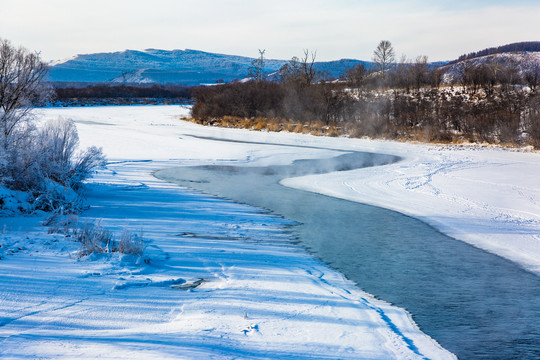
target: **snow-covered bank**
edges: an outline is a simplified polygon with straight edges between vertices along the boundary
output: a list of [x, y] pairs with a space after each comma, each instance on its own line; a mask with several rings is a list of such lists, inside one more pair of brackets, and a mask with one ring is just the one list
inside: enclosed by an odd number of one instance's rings
[[[42, 110], [42, 117], [72, 117], [77, 123], [82, 143], [102, 146], [113, 163], [89, 186], [88, 201], [93, 207], [83, 216], [102, 219], [103, 225], [117, 232], [126, 227], [134, 231], [143, 228], [145, 238], [149, 239], [146, 261], [137, 265], [132, 258], [115, 255], [76, 260], [77, 245], [59, 235], [47, 235], [45, 229], [26, 230], [24, 218], [18, 223], [6, 218], [6, 231], [1, 241], [14, 251], [0, 261], [0, 358], [184, 358], [188, 359], [223, 358], [281, 359], [288, 358], [450, 359], [455, 358], [418, 329], [405, 311], [374, 299], [337, 273], [289, 243], [288, 221], [250, 207], [196, 193], [155, 179], [150, 173], [158, 168], [201, 163], [288, 163], [294, 159], [335, 156], [335, 151], [208, 141], [188, 136], [208, 134], [207, 129], [178, 121], [179, 106], [164, 107], [131, 107], [52, 109]], [[316, 138], [290, 137], [299, 144]], [[246, 132], [224, 132], [243, 138]]]
[[[491, 147], [470, 147], [429, 145], [358, 139], [329, 138], [287, 133], [268, 133], [236, 129], [206, 128], [189, 123], [178, 122], [174, 118], [176, 112], [166, 107], [144, 107], [120, 108], [51, 109], [44, 112], [51, 117], [62, 115], [78, 119], [84, 147], [90, 145], [95, 138], [95, 125], [89, 126], [86, 121], [102, 123], [103, 131], [109, 118], [125, 130], [116, 142], [104, 132], [100, 136], [104, 140], [96, 139], [112, 157], [120, 157], [128, 145], [127, 157], [134, 159], [182, 159], [182, 164], [194, 164], [216, 158], [215, 142], [192, 138], [188, 135], [215, 137], [245, 141], [275, 143], [383, 153], [400, 156], [403, 160], [394, 164], [331, 174], [315, 175], [281, 181], [284, 185], [387, 208], [415, 217], [433, 226], [448, 235], [513, 261], [530, 271], [540, 275], [540, 180], [540, 152], [522, 152]], [[303, 148], [272, 147], [256, 144], [220, 143], [218, 161], [237, 161], [263, 166], [271, 156], [272, 162], [288, 163], [294, 159], [335, 156], [335, 152]]]
[[518, 263], [529, 271], [540, 274], [540, 164], [540, 154], [519, 152], [493, 148], [467, 148], [361, 141], [355, 148], [365, 151], [381, 151], [401, 156], [404, 161], [379, 167], [360, 169], [345, 173], [337, 173], [283, 180], [284, 185], [387, 208], [415, 217], [433, 226], [445, 234]]
[[374, 299], [357, 289], [339, 274], [313, 259], [300, 249], [288, 244], [288, 233], [283, 231], [286, 221], [245, 206], [195, 193], [154, 179], [149, 172], [161, 164], [135, 162], [114, 165], [98, 178], [88, 195], [93, 207], [85, 216], [103, 219], [102, 224], [113, 230], [143, 228], [145, 237], [152, 240], [147, 250], [148, 265], [135, 265], [130, 258], [100, 256], [97, 260], [75, 261], [75, 245], [68, 240], [36, 230], [25, 235], [33, 240], [19, 253], [9, 256], [0, 263], [1, 358], [109, 358], [150, 359], [178, 358], [191, 359], [220, 358], [275, 359], [350, 358], [396, 359], [453, 358], [415, 327], [406, 312]]

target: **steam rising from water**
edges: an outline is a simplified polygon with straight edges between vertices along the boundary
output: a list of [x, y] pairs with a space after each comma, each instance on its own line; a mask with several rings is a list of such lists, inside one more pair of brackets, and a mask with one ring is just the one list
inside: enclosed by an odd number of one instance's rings
[[208, 165], [193, 167], [190, 169], [197, 169], [220, 172], [237, 175], [243, 175], [247, 176], [252, 175], [275, 176], [282, 178], [300, 176], [315, 174], [323, 174], [331, 172], [347, 171], [367, 167], [387, 164], [399, 161], [398, 157], [387, 155], [379, 155], [367, 153], [355, 152], [353, 153], [348, 153], [329, 159], [304, 159], [296, 160], [290, 165], [251, 166], [240, 166], [236, 165], [232, 166], [224, 165]]

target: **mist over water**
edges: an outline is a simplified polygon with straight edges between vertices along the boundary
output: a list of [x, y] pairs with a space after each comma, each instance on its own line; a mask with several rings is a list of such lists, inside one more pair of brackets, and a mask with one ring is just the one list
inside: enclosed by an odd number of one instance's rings
[[301, 244], [327, 264], [340, 271], [364, 290], [382, 299], [408, 310], [422, 330], [462, 359], [540, 359], [540, 278], [523, 270], [511, 262], [446, 236], [422, 222], [395, 212], [375, 207], [281, 186], [278, 181], [287, 177], [347, 170], [398, 161], [394, 156], [353, 152], [322, 160], [297, 160], [293, 164], [263, 167], [241, 166], [210, 166], [184, 167], [159, 171], [156, 177], [208, 193], [266, 209], [299, 223], [294, 229]]

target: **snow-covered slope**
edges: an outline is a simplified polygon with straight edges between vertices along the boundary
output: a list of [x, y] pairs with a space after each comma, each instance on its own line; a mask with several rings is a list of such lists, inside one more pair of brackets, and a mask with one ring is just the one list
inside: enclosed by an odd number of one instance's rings
[[[81, 82], [139, 82], [172, 83], [180, 83], [188, 85], [197, 85], [201, 83], [213, 83], [220, 79], [227, 81], [237, 78], [245, 77], [252, 58], [211, 53], [194, 50], [174, 50], [170, 51], [153, 49], [148, 49], [143, 51], [129, 50], [111, 53], [100, 53], [79, 55], [67, 61], [52, 63], [49, 76], [52, 81]], [[267, 60], [268, 69], [277, 70], [285, 61]]]
[[499, 64], [506, 67], [516, 68], [518, 74], [523, 75], [529, 71], [534, 71], [538, 72], [540, 68], [540, 52], [518, 52], [514, 53], [508, 53], [494, 54], [472, 58], [460, 61], [441, 67], [444, 72], [445, 82], [456, 84], [466, 68], [471, 68], [486, 64]]

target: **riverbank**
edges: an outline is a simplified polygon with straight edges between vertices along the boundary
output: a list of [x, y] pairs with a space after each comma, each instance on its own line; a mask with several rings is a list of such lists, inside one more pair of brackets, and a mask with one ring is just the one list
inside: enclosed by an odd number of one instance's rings
[[[538, 186], [534, 181], [539, 161], [537, 153], [518, 152], [495, 148], [435, 146], [381, 141], [320, 137], [283, 133], [271, 133], [202, 127], [178, 121], [180, 109], [172, 107], [141, 108], [137, 110], [129, 108], [117, 108], [113, 115], [107, 108], [81, 109], [80, 113], [69, 113], [70, 109], [51, 109], [47, 116], [61, 115], [74, 117], [81, 131], [83, 146], [97, 139], [114, 158], [172, 160], [177, 165], [222, 164], [245, 164], [249, 165], [288, 164], [295, 158], [331, 158], [341, 153], [316, 148], [327, 147], [336, 149], [366, 151], [400, 156], [403, 160], [397, 163], [336, 174], [319, 175], [287, 180], [291, 186], [313, 186], [314, 190], [341, 197], [350, 196], [354, 200], [390, 208], [414, 216], [463, 241], [478, 240], [477, 246], [510, 259], [533, 272], [540, 253], [537, 246], [538, 222]], [[200, 138], [206, 137], [255, 142], [250, 145], [230, 142], [216, 146], [215, 140]], [[269, 146], [261, 144], [266, 142], [294, 145], [296, 147], [272, 147], [272, 160], [268, 156]], [[345, 182], [343, 176], [350, 176]]]
[[[330, 159], [298, 160], [289, 165], [269, 166], [260, 167], [246, 164], [222, 164], [199, 166], [184, 166], [156, 171], [155, 177], [210, 194], [266, 209], [298, 223], [292, 229], [299, 243], [317, 258], [330, 265], [367, 292], [409, 311], [420, 328], [447, 349], [463, 359], [487, 358], [492, 359], [535, 358], [539, 356], [540, 333], [537, 326], [540, 321], [540, 278], [507, 260], [446, 236], [423, 222], [390, 210], [282, 186], [278, 181], [288, 177], [358, 169], [376, 164], [392, 164], [397, 158], [371, 153], [348, 152]], [[226, 146], [231, 141], [214, 138], [215, 146]]]
[[0, 261], [2, 340], [1, 356], [7, 358], [39, 357], [116, 358], [230, 358], [265, 359], [297, 358], [451, 359], [455, 358], [418, 329], [407, 312], [376, 299], [358, 289], [340, 274], [315, 260], [293, 242], [287, 220], [250, 207], [193, 192], [155, 179], [150, 175], [155, 169], [177, 165], [221, 163], [288, 163], [293, 158], [328, 158], [336, 155], [334, 151], [280, 147], [271, 151], [263, 145], [249, 146], [231, 143], [227, 146], [211, 147], [202, 140], [185, 136], [176, 118], [179, 107], [42, 109], [42, 117], [66, 116], [76, 121], [83, 145], [90, 143], [103, 146], [112, 164], [90, 183], [87, 195], [92, 208], [79, 220], [101, 218], [101, 225], [115, 232], [142, 229], [147, 242], [146, 256], [140, 260], [116, 255], [78, 258], [76, 244], [61, 235], [49, 234], [43, 229], [8, 226], [9, 236], [22, 242], [10, 241], [10, 248], [21, 249]]
[[[120, 139], [129, 139], [129, 151], [125, 151], [126, 145], [115, 144], [114, 139], [100, 142], [111, 158], [148, 159], [168, 160], [174, 158], [181, 160], [183, 165], [193, 164], [202, 159], [209, 163], [217, 161], [231, 161], [265, 165], [266, 147], [259, 144], [248, 146], [233, 143], [219, 149], [219, 156], [209, 142], [189, 136], [217, 137], [232, 140], [274, 143], [370, 152], [399, 156], [403, 160], [393, 164], [333, 174], [317, 175], [282, 181], [284, 185], [391, 209], [418, 218], [450, 236], [515, 262], [529, 271], [540, 275], [540, 186], [536, 178], [540, 171], [540, 153], [511, 150], [495, 147], [429, 145], [362, 139], [333, 138], [289, 133], [274, 133], [200, 126], [177, 120], [189, 111], [176, 107], [135, 107], [120, 107], [115, 110], [99, 107], [80, 110], [74, 114], [71, 109], [47, 109], [44, 114], [51, 118], [59, 116], [74, 117], [81, 131], [82, 146], [91, 145], [95, 140], [94, 129], [104, 131], [112, 125], [121, 126]], [[332, 157], [338, 153], [307, 148], [292, 150], [284, 148], [273, 152], [274, 160], [287, 164], [296, 158]], [[144, 126], [144, 137], [137, 127]]]
[[285, 179], [281, 183], [286, 186], [394, 210], [416, 218], [433, 226], [444, 234], [515, 262], [527, 270], [540, 276], [540, 199], [540, 186], [537, 178], [540, 173], [540, 152], [531, 150], [478, 145], [437, 145], [379, 140], [339, 138], [241, 130], [228, 130], [207, 126], [205, 133], [208, 137], [216, 136], [231, 139], [307, 146], [315, 146], [386, 154], [401, 157], [402, 161], [391, 164], [346, 172]]

